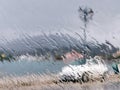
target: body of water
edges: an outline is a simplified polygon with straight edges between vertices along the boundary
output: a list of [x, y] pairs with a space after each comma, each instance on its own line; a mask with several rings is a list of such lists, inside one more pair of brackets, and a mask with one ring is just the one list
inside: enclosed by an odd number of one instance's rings
[[61, 68], [65, 65], [62, 61], [58, 61], [48, 60], [50, 61], [46, 60], [42, 61], [43, 60], [39, 61], [35, 61], [21, 60], [17, 60], [19, 61], [10, 62], [6, 62], [6, 61], [2, 63], [1, 61], [0, 64], [0, 70], [1, 76], [11, 75], [15, 75], [19, 76], [27, 74], [36, 74], [51, 73], [56, 73], [61, 70]]

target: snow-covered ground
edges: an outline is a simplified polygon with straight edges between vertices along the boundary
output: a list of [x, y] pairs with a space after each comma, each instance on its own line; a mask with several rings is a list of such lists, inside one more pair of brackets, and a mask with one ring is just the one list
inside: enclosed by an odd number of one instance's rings
[[71, 65], [71, 64], [62, 68], [62, 70], [59, 74], [60, 78], [63, 79], [63, 80], [68, 78], [69, 77], [70, 77], [76, 80], [79, 78], [82, 78], [82, 76], [84, 73], [88, 73], [90, 77], [91, 76], [94, 76], [92, 77], [96, 78], [108, 73], [108, 68], [104, 61], [102, 59], [98, 58], [93, 58], [89, 59], [86, 59], [86, 63], [85, 64], [81, 64], [75, 65], [77, 64]]

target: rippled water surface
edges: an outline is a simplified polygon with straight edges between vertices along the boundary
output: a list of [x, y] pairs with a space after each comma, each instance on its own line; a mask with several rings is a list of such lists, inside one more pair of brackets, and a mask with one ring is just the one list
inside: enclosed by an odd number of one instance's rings
[[47, 60], [45, 61], [34, 61], [20, 60], [22, 61], [7, 62], [2, 62], [4, 63], [0, 62], [0, 71], [2, 75], [19, 75], [17, 76], [26, 74], [30, 73], [28, 74], [36, 74], [41, 73], [39, 74], [46, 73], [56, 73], [61, 70], [61, 69], [64, 65], [64, 63], [60, 61], [51, 61], [53, 60], [49, 61]]

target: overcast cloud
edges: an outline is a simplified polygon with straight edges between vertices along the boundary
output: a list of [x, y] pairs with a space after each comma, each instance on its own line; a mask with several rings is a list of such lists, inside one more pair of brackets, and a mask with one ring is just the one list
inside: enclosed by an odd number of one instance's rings
[[22, 33], [26, 32], [32, 34], [39, 33], [44, 30], [44, 32], [50, 32], [62, 30], [63, 28], [67, 30], [65, 31], [73, 30], [74, 32], [77, 31], [82, 32], [80, 28], [78, 27], [82, 26], [82, 23], [80, 21], [78, 14], [78, 7], [81, 6], [85, 7], [85, 6], [89, 7], [93, 9], [95, 13], [93, 20], [89, 26], [88, 31], [89, 33], [87, 34], [96, 38], [101, 41], [103, 41], [106, 39], [107, 39], [116, 44], [120, 44], [119, 36], [120, 32], [120, 4], [120, 0], [0, 0], [0, 32], [1, 36], [0, 37], [4, 37], [8, 39], [11, 39], [19, 37], [19, 34]]

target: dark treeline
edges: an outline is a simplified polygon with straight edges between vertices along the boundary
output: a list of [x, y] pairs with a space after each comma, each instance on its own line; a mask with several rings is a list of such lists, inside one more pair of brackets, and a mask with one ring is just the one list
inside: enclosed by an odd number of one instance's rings
[[48, 34], [50, 35], [44, 34], [36, 36], [33, 36], [33, 37], [29, 35], [24, 35], [23, 34], [24, 38], [18, 39], [10, 42], [8, 41], [6, 45], [1, 47], [1, 53], [9, 54], [14, 56], [18, 56], [23, 55], [27, 53], [34, 56], [35, 55], [45, 55], [49, 53], [50, 54], [55, 56], [56, 55], [60, 56], [66, 53], [67, 52], [71, 51], [73, 49], [81, 53], [82, 53], [84, 49], [85, 50], [87, 54], [93, 57], [96, 55], [104, 56], [105, 57], [109, 57], [118, 50], [120, 49], [116, 47], [113, 44], [108, 41], [107, 41], [104, 43], [98, 43], [100, 42], [96, 40], [88, 41], [86, 45], [86, 49], [83, 48], [83, 43], [82, 43], [83, 41], [82, 36], [79, 35], [79, 39], [77, 39], [73, 37], [68, 34], [58, 33], [54, 34]]

